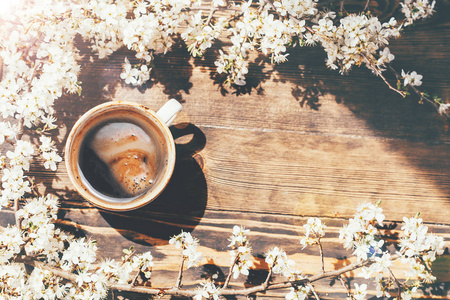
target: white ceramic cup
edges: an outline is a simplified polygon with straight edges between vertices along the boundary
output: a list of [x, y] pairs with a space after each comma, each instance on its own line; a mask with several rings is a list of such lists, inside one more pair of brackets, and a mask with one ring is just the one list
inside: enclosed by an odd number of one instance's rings
[[[96, 206], [107, 210], [120, 211], [126, 211], [139, 208], [153, 201], [166, 187], [172, 175], [176, 158], [174, 139], [168, 127], [182, 108], [181, 104], [176, 99], [171, 99], [162, 106], [156, 113], [145, 106], [136, 103], [124, 101], [107, 102], [93, 108], [84, 114], [74, 125], [67, 139], [65, 149], [65, 163], [70, 180], [81, 196]], [[85, 141], [91, 133], [101, 126], [116, 122], [131, 123], [143, 129], [158, 145], [158, 150], [156, 156], [158, 163], [157, 173], [149, 189], [140, 194], [128, 196], [112, 196], [94, 187], [95, 185], [86, 178], [88, 173], [83, 170], [81, 161], [85, 153], [83, 149]], [[102, 178], [102, 173], [95, 175]]]

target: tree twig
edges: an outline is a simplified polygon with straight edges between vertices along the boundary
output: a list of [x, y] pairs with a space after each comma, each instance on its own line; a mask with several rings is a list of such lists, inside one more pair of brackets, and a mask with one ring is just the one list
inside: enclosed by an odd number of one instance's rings
[[366, 11], [368, 9], [370, 0], [366, 0], [365, 7], [364, 5], [363, 11]]
[[209, 14], [207, 19], [205, 23], [205, 26], [208, 26], [213, 16], [216, 11], [216, 8], [212, 7]]
[[273, 268], [270, 268], [268, 274], [264, 283], [263, 282], [263, 286], [265, 287], [266, 290], [268, 286], [269, 286], [270, 280], [272, 276], [273, 272]]
[[316, 300], [320, 300], [320, 298], [315, 290], [313, 286], [309, 281], [307, 285], [311, 290], [311, 291], [313, 294]]
[[123, 259], [120, 265], [121, 266], [122, 266], [132, 258], [132, 257], [136, 252], [136, 250], [132, 249], [134, 250], [129, 251], [131, 252], [127, 254]]
[[336, 278], [338, 278], [341, 284], [346, 290], [349, 297], [351, 297], [352, 300], [353, 298], [353, 296], [350, 289], [346, 283], [341, 275], [340, 275]]
[[324, 258], [323, 247], [321, 243], [320, 237], [318, 237], [318, 243], [320, 255], [321, 261], [321, 267], [322, 273], [325, 273]]
[[263, 11], [267, 3], [268, 2], [263, 2], [258, 9], [258, 14], [261, 14]]
[[[264, 291], [288, 288], [315, 282], [324, 278], [335, 277], [373, 263], [374, 262], [369, 260], [361, 263], [354, 263], [340, 269], [319, 274], [310, 277], [306, 279], [302, 279], [290, 281], [281, 282], [270, 284], [266, 287], [262, 284], [253, 287], [238, 289], [221, 289], [220, 293], [224, 296], [237, 295], [247, 296], [253, 294]], [[195, 296], [198, 292], [194, 289], [183, 289], [175, 287], [163, 288], [154, 288], [146, 286], [133, 286], [129, 284], [112, 284], [110, 287], [111, 290], [131, 292], [139, 293], [149, 295], [165, 295], [189, 297]], [[38, 267], [50, 271], [55, 275], [74, 282], [76, 281], [76, 275], [72, 273], [48, 265], [43, 262], [35, 260], [28, 256], [18, 256], [16, 260], [17, 262], [21, 262], [34, 267]], [[398, 259], [401, 255], [392, 255], [392, 260]]]
[[137, 281], [141, 274], [141, 272], [142, 271], [138, 270], [138, 273], [135, 275], [130, 284], [131, 286], [135, 286]]
[[16, 225], [19, 230], [21, 229], [21, 217], [20, 219], [17, 215], [17, 213], [19, 209], [19, 199], [15, 198], [17, 199], [14, 199], [14, 208], [13, 206], [14, 212]]
[[[419, 102], [423, 101], [424, 100], [433, 106], [439, 111], [439, 107], [440, 105], [433, 100], [427, 97], [421, 92], [413, 85], [409, 85], [410, 88], [420, 97]], [[388, 65], [389, 70], [394, 74], [397, 79], [398, 80], [402, 80], [402, 78], [398, 72], [390, 65]], [[445, 111], [441, 112], [446, 116], [447, 119], [450, 119], [450, 115]]]
[[401, 299], [401, 292], [403, 288], [403, 284], [398, 280], [392, 271], [391, 268], [388, 268], [389, 271], [391, 276], [394, 280], [396, 283], [398, 287], [398, 299]]
[[240, 253], [237, 253], [237, 254], [231, 266], [230, 267], [229, 272], [224, 283], [223, 288], [227, 288], [229, 283], [230, 282], [234, 267], [237, 263], [239, 261]]
[[183, 254], [181, 254], [181, 259], [179, 272], [175, 286], [176, 289], [180, 289], [181, 287], [183, 271], [185, 258]]
[[375, 74], [381, 78], [383, 78], [382, 79], [388, 87], [390, 89], [398, 93], [404, 98], [406, 95], [405, 93], [393, 87], [384, 76], [380, 70], [374, 66], [374, 65], [367, 56], [363, 55], [367, 63]]

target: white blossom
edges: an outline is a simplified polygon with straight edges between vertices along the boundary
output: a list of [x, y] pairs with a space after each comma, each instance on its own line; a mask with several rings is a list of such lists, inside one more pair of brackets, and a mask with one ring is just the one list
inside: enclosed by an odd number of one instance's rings
[[390, 62], [394, 60], [395, 56], [391, 53], [389, 48], [387, 47], [386, 47], [381, 51], [379, 52], [380, 56], [378, 60], [377, 61], [377, 66], [385, 66], [385, 64], [389, 64]]
[[149, 251], [142, 254], [135, 256], [132, 261], [132, 267], [135, 268], [139, 269], [140, 271], [144, 273], [145, 278], [150, 278], [151, 274], [151, 270], [154, 265], [153, 261], [153, 257]]
[[414, 71], [410, 73], [405, 73], [403, 69], [401, 72], [401, 76], [403, 77], [404, 81], [404, 86], [410, 85], [413, 86], [418, 86], [422, 85], [422, 81], [421, 81], [423, 77], [422, 75], [418, 74]]
[[243, 226], [239, 226], [235, 225], [233, 228], [232, 235], [229, 239], [230, 243], [227, 247], [237, 247], [247, 245], [248, 241], [247, 235], [250, 231], [249, 229], [245, 229]]
[[189, 21], [189, 25], [181, 34], [181, 36], [188, 45], [188, 51], [195, 57], [201, 57], [205, 51], [207, 49], [211, 47], [214, 40], [218, 38], [220, 34], [223, 30], [225, 25], [225, 21], [224, 18], [219, 18], [215, 24], [206, 24], [202, 17], [202, 13], [201, 9], [198, 13], [192, 15]]
[[366, 260], [371, 257], [375, 256], [381, 252], [381, 248], [384, 244], [384, 240], [379, 240], [376, 236], [378, 232], [377, 225], [381, 225], [385, 218], [385, 217], [379, 204], [375, 205], [369, 203], [365, 203], [358, 206], [355, 217], [349, 219], [349, 223], [341, 228], [339, 238], [343, 243], [344, 247], [347, 249], [354, 249], [353, 253], [357, 256], [359, 262], [360, 261]]
[[355, 300], [362, 300], [366, 299], [367, 291], [367, 286], [368, 285], [364, 284], [359, 285], [358, 283], [354, 283], [355, 289], [355, 290], [353, 294]]
[[16, 160], [11, 168], [7, 168], [3, 169], [2, 184], [3, 189], [2, 192], [2, 205], [7, 203], [8, 200], [14, 200], [19, 199], [27, 193], [31, 192], [30, 182], [25, 179], [24, 171], [23, 166], [28, 167], [29, 165], [29, 160], [28, 159], [24, 160], [20, 160], [18, 165]]
[[10, 122], [0, 122], [0, 144], [2, 144], [8, 139], [13, 139], [17, 136], [18, 132], [18, 131], [15, 126], [11, 125]]
[[51, 169], [52, 171], [56, 171], [57, 167], [57, 163], [61, 162], [62, 160], [61, 156], [58, 155], [56, 151], [52, 151], [48, 152], [44, 152], [43, 154], [43, 158], [47, 161], [44, 162], [44, 167], [47, 169]]
[[266, 254], [265, 262], [268, 264], [274, 274], [280, 274], [287, 278], [291, 280], [294, 279], [299, 279], [303, 278], [300, 271], [295, 269], [295, 262], [291, 259], [288, 258], [286, 252], [276, 247], [271, 248]]
[[32, 158], [32, 156], [34, 152], [34, 147], [30, 142], [22, 140], [18, 140], [15, 147], [14, 151], [8, 151], [7, 150], [6, 155], [10, 160], [10, 165], [14, 167], [21, 167], [23, 170], [28, 171], [30, 166], [30, 162]]
[[450, 108], [450, 103], [445, 103], [447, 104], [440, 104], [439, 107], [438, 111], [441, 115], [445, 114], [449, 114]]
[[401, 261], [405, 264], [410, 264], [410, 269], [404, 273], [408, 278], [412, 278], [427, 283], [435, 281], [435, 277], [430, 274], [429, 270], [432, 263], [438, 255], [442, 255], [444, 252], [444, 242], [443, 238], [428, 232], [428, 227], [422, 224], [422, 219], [417, 217], [410, 218], [403, 217], [403, 224], [402, 229], [404, 235], [401, 237], [399, 245], [401, 247], [399, 251], [402, 255]]
[[182, 254], [187, 261], [187, 267], [189, 268], [193, 266], [198, 266], [201, 261], [203, 257], [201, 252], [198, 249], [199, 245], [199, 241], [195, 238], [188, 232], [183, 232], [173, 237], [169, 240], [169, 244], [173, 245], [177, 248], [182, 248]]
[[312, 217], [308, 219], [307, 224], [303, 225], [306, 231], [304, 237], [305, 238], [302, 238], [300, 242], [303, 246], [304, 249], [307, 245], [312, 245], [316, 243], [318, 243], [318, 239], [319, 239], [325, 235], [324, 230], [326, 228], [326, 224], [322, 224], [321, 219]]
[[378, 71], [382, 71], [379, 67], [384, 65], [384, 63], [392, 61], [394, 57], [389, 54], [387, 49], [380, 52], [381, 60], [375, 61], [375, 57], [379, 49], [387, 45], [389, 38], [394, 38], [400, 35], [399, 28], [392, 25], [394, 22], [386, 23], [381, 23], [377, 17], [360, 14], [351, 14], [339, 20], [339, 25], [335, 24], [330, 18], [326, 17], [319, 20], [317, 25], [313, 26], [316, 35], [316, 39], [320, 42], [327, 54], [326, 65], [333, 69], [340, 69], [342, 73], [346, 73], [355, 65], [366, 65], [371, 70], [378, 67]]
[[239, 226], [235, 225], [233, 228], [232, 234], [229, 239], [230, 243], [228, 246], [234, 249], [230, 251], [231, 261], [233, 266], [232, 271], [234, 279], [238, 278], [240, 274], [247, 276], [251, 267], [253, 266], [252, 255], [252, 249], [249, 243], [247, 235], [250, 231], [249, 229], [245, 229], [243, 226]]
[[96, 253], [97, 247], [95, 241], [86, 241], [84, 237], [73, 241], [72, 241], [67, 249], [63, 253], [61, 260], [61, 269], [68, 270], [74, 267], [82, 270], [87, 268], [95, 261], [96, 257]]
[[2, 282], [2, 294], [0, 294], [5, 299], [9, 299], [5, 296], [12, 295], [16, 295], [21, 293], [27, 289], [26, 282], [26, 273], [24, 265], [20, 263], [15, 263], [13, 262], [8, 264], [1, 264], [0, 271], [0, 282]]
[[437, 3], [433, 0], [431, 3], [429, 0], [406, 0], [403, 2], [399, 2], [402, 7], [401, 11], [405, 15], [406, 19], [405, 25], [408, 26], [413, 24], [417, 20], [425, 18], [431, 16], [434, 11], [435, 3]]
[[195, 300], [209, 299], [216, 300], [220, 299], [220, 288], [217, 287], [214, 283], [210, 281], [205, 281], [207, 282], [201, 282], [199, 287], [196, 290], [196, 295], [192, 298]]
[[4, 264], [21, 251], [21, 247], [24, 243], [21, 231], [17, 227], [9, 226], [5, 228], [0, 232], [0, 244], [1, 248], [0, 253], [0, 265]]
[[300, 286], [295, 288], [293, 287], [290, 288], [290, 291], [285, 297], [286, 300], [303, 300], [308, 299], [308, 295], [311, 291], [310, 287], [308, 286]]

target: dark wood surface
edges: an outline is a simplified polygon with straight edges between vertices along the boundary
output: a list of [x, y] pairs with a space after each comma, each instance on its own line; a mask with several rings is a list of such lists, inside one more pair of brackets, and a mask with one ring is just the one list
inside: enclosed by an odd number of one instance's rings
[[[350, 263], [350, 252], [344, 250], [338, 241], [338, 230], [352, 214], [359, 203], [381, 201], [392, 233], [397, 234], [403, 216], [414, 216], [418, 211], [432, 231], [443, 235], [448, 247], [450, 238], [450, 146], [449, 123], [428, 106], [418, 104], [415, 96], [403, 99], [389, 89], [366, 69], [355, 69], [347, 77], [326, 69], [324, 62], [325, 55], [320, 48], [291, 49], [288, 63], [272, 66], [265, 57], [254, 55], [246, 87], [238, 90], [221, 85], [215, 72], [214, 61], [219, 47], [212, 48], [203, 59], [191, 59], [183, 47], [176, 47], [165, 56], [156, 57], [151, 81], [142, 88], [132, 88], [121, 83], [119, 76], [126, 51], [119, 52], [104, 60], [98, 60], [80, 43], [83, 55], [81, 80], [83, 84], [82, 96], [66, 96], [55, 104], [60, 127], [57, 138], [61, 152], [70, 129], [80, 116], [95, 105], [112, 100], [132, 100], [156, 110], [172, 96], [182, 102], [184, 108], [171, 128], [177, 146], [177, 161], [173, 177], [168, 187], [156, 201], [137, 211], [122, 213], [101, 211], [82, 199], [70, 183], [63, 162], [56, 173], [42, 169], [41, 162], [36, 162], [30, 175], [34, 176], [40, 191], [57, 194], [62, 202], [58, 224], [64, 228], [98, 241], [100, 257], [121, 258], [123, 248], [134, 246], [139, 251], [151, 250], [155, 258], [152, 285], [157, 287], [174, 284], [178, 270], [179, 253], [168, 244], [168, 238], [184, 229], [200, 239], [205, 258], [201, 267], [187, 271], [184, 282], [187, 286], [197, 284], [203, 276], [216, 272], [225, 277], [231, 260], [227, 250], [228, 238], [234, 225], [243, 225], [251, 230], [250, 239], [254, 251], [255, 267], [246, 283], [241, 279], [231, 283], [236, 287], [261, 283], [268, 271], [262, 256], [270, 247], [279, 246], [286, 250], [306, 275], [320, 272], [320, 259], [316, 247], [301, 250], [299, 241], [304, 232], [303, 225], [310, 216], [321, 217], [328, 227], [324, 240], [326, 269], [331, 270]], [[400, 39], [391, 42], [390, 49], [396, 56], [394, 68], [414, 71], [424, 75], [423, 86], [429, 93], [440, 95], [446, 102], [450, 101], [450, 11], [448, 1], [439, 1], [435, 17], [406, 31]], [[445, 298], [449, 293], [449, 251], [437, 262], [435, 272], [439, 280], [431, 292], [424, 293], [426, 298]], [[322, 280], [315, 285], [322, 298], [342, 299], [345, 295], [344, 287], [330, 280]], [[1, 226], [13, 222], [13, 213], [0, 210]], [[283, 297], [284, 292], [274, 291], [261, 296], [268, 297]], [[385, 6], [385, 19], [392, 14], [393, 8]], [[402, 266], [396, 266], [395, 272], [402, 278]], [[358, 280], [358, 271], [349, 274]], [[224, 39], [218, 43], [226, 45], [228, 41]]]

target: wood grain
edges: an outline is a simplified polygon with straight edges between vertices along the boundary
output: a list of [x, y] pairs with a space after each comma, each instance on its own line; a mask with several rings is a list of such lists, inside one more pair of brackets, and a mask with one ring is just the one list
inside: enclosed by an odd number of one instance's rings
[[[134, 245], [138, 251], [152, 251], [156, 261], [152, 282], [153, 286], [167, 286], [173, 284], [178, 271], [179, 253], [168, 244], [169, 237], [185, 229], [200, 239], [205, 258], [201, 267], [186, 271], [185, 286], [194, 286], [202, 278], [218, 274], [220, 279], [226, 276], [230, 262], [226, 241], [234, 225], [243, 225], [250, 229], [255, 265], [247, 281], [241, 278], [231, 284], [235, 287], [262, 283], [268, 272], [262, 257], [270, 247], [279, 246], [286, 250], [305, 274], [314, 274], [320, 271], [320, 257], [316, 248], [300, 249], [299, 240], [304, 231], [303, 226], [310, 216], [321, 217], [328, 227], [324, 241], [326, 270], [331, 270], [349, 264], [351, 253], [343, 249], [338, 240], [339, 229], [354, 212], [356, 205], [366, 201], [381, 201], [390, 228], [386, 232], [398, 237], [402, 216], [412, 216], [419, 212], [431, 231], [443, 235], [448, 248], [450, 237], [450, 140], [448, 123], [427, 105], [418, 105], [416, 97], [401, 99], [366, 69], [356, 69], [345, 77], [324, 67], [324, 52], [318, 48], [300, 48], [291, 50], [288, 64], [270, 65], [265, 57], [253, 54], [246, 87], [238, 89], [224, 87], [215, 73], [214, 61], [220, 46], [229, 44], [228, 40], [222, 39], [201, 59], [191, 59], [182, 46], [177, 46], [165, 56], [157, 56], [151, 79], [144, 87], [137, 89], [123, 85], [119, 78], [124, 57], [130, 54], [123, 49], [106, 60], [98, 60], [86, 51], [86, 45], [81, 42], [83, 92], [81, 97], [69, 96], [60, 99], [55, 105], [60, 126], [57, 133], [58, 147], [62, 150], [69, 131], [80, 116], [95, 105], [111, 100], [132, 100], [156, 110], [171, 97], [182, 101], [184, 109], [171, 128], [177, 146], [177, 162], [172, 180], [162, 195], [154, 202], [139, 210], [126, 213], [115, 213], [99, 210], [82, 199], [69, 182], [65, 167], [61, 164], [56, 174], [43, 169], [41, 160], [35, 162], [29, 175], [35, 178], [40, 192], [50, 192], [58, 195], [62, 201], [58, 225], [80, 236], [86, 236], [99, 242], [99, 257], [121, 258], [122, 249]], [[416, 71], [424, 75], [423, 86], [429, 93], [440, 95], [447, 103], [450, 95], [450, 41], [450, 11], [448, 2], [439, 1], [435, 17], [405, 32], [403, 37], [391, 43], [390, 49], [396, 56], [394, 68]], [[447, 253], [434, 266], [439, 283], [430, 290], [422, 292], [424, 298], [444, 299], [448, 296], [450, 259]], [[343, 299], [346, 291], [335, 281], [328, 279], [315, 284], [323, 299]], [[377, 1], [370, 4], [388, 20], [398, 5], [397, 1]], [[0, 225], [4, 227], [14, 222], [13, 213], [0, 210]], [[283, 298], [284, 291], [271, 291], [260, 297]], [[350, 284], [363, 281], [356, 270], [347, 279]], [[402, 279], [404, 267], [395, 265], [395, 273]], [[348, 10], [366, 1], [348, 2]], [[374, 296], [374, 287], [369, 285], [370, 293]], [[136, 294], [129, 299], [140, 299]], [[395, 240], [389, 240], [391, 249]]]

